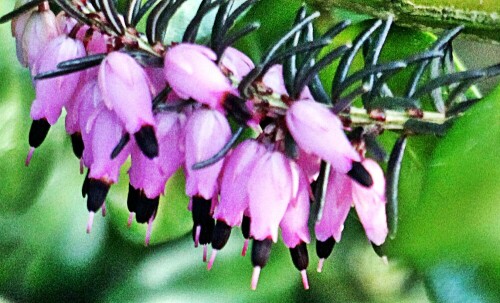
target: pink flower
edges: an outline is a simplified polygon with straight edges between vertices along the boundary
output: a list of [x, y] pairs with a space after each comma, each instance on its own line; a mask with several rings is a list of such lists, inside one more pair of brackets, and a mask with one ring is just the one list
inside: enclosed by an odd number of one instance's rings
[[374, 161], [370, 159], [364, 159], [361, 163], [370, 174], [373, 180], [373, 185], [367, 188], [350, 179], [347, 175], [331, 170], [321, 219], [316, 225], [315, 229], [317, 240], [324, 242], [332, 235], [336, 242], [340, 242], [344, 222], [353, 203], [369, 240], [376, 245], [380, 245], [384, 242], [388, 232], [385, 208], [386, 201], [385, 194], [385, 180], [383, 172], [379, 165]]
[[165, 78], [174, 91], [180, 98], [185, 99], [192, 98], [201, 103], [206, 104], [215, 109], [222, 109], [222, 104], [227, 94], [235, 90], [229, 81], [214, 61], [217, 59], [215, 53], [205, 46], [190, 44], [179, 44], [169, 49], [165, 55], [164, 68]]
[[[42, 11], [33, 11], [26, 22], [22, 37], [22, 45], [23, 62], [32, 69], [32, 75], [39, 72], [33, 68], [36, 61], [51, 40], [60, 35], [57, 25], [55, 16], [53, 12], [49, 10]], [[46, 55], [49, 53], [43, 53]]]
[[[285, 83], [283, 76], [283, 65], [277, 64], [271, 67], [264, 75], [262, 79], [263, 84], [267, 87], [271, 89], [273, 93], [277, 94], [281, 96], [289, 96], [289, 93], [286, 88]], [[308, 87], [306, 86], [299, 96], [300, 101], [304, 99], [310, 100], [314, 100], [310, 92]]]
[[[36, 94], [36, 100], [32, 103], [31, 114], [32, 119], [37, 120], [44, 118], [52, 125], [56, 122], [61, 114], [63, 106], [68, 103], [73, 96], [81, 78], [81, 73], [77, 72], [66, 75], [48, 79], [36, 80], [35, 84]], [[41, 73], [57, 69], [57, 64], [63, 61], [81, 57], [86, 55], [82, 42], [65, 36], [60, 36], [50, 41], [44, 51], [47, 55], [40, 56], [36, 63], [36, 70]]]
[[125, 53], [117, 52], [111, 52], [103, 61], [100, 66], [98, 77], [99, 87], [102, 93], [104, 103], [109, 110], [113, 110], [125, 126], [125, 128], [129, 134], [133, 134], [136, 142], [144, 155], [151, 159], [158, 156], [158, 144], [155, 132], [155, 122], [152, 110], [152, 100], [148, 78], [143, 68], [131, 57]]
[[140, 130], [143, 125], [155, 125], [152, 109], [152, 99], [150, 91], [148, 78], [144, 70], [133, 58], [126, 54], [121, 52], [111, 52], [104, 60], [100, 66], [98, 77], [99, 84], [102, 94], [104, 103], [108, 109], [113, 110], [121, 121], [124, 123], [126, 129], [130, 134], [134, 134]]
[[219, 175], [223, 164], [222, 160], [210, 166], [197, 170], [193, 170], [192, 166], [197, 163], [208, 159], [217, 153], [228, 141], [231, 135], [231, 130], [228, 122], [224, 115], [217, 111], [206, 109], [198, 109], [189, 117], [185, 128], [186, 186], [186, 194], [191, 197], [198, 195], [209, 201], [219, 190], [218, 181]]
[[289, 161], [282, 153], [275, 151], [266, 151], [262, 156], [257, 159], [252, 170], [248, 172], [248, 187], [245, 189], [248, 191], [249, 207], [251, 221], [250, 232], [255, 240], [260, 240], [271, 239], [275, 243], [278, 238], [278, 228], [280, 223], [297, 188], [294, 180], [299, 181], [292, 176], [293, 171]]
[[343, 131], [340, 119], [331, 112], [323, 105], [314, 101], [302, 100], [293, 103], [286, 113], [286, 122], [288, 129], [300, 148], [307, 152], [318, 156], [331, 164], [332, 168], [341, 173], [346, 173], [351, 169], [352, 161], [360, 161], [360, 157], [351, 145]]
[[310, 203], [310, 188], [309, 183], [304, 173], [298, 168], [296, 168], [299, 173], [298, 178], [299, 185], [297, 191], [294, 195], [293, 200], [289, 204], [283, 218], [280, 223], [280, 227], [282, 231], [282, 235], [283, 241], [288, 248], [293, 248], [302, 243], [310, 243], [310, 236], [308, 226]]
[[248, 172], [252, 171], [257, 161], [265, 152], [265, 147], [254, 140], [247, 140], [237, 146], [232, 153], [226, 159], [222, 173], [220, 201], [215, 209], [214, 216], [215, 220], [223, 221], [228, 225], [232, 227], [236, 226], [240, 226], [242, 221], [244, 212], [248, 207], [249, 192], [248, 187], [249, 178], [248, 177]]
[[251, 59], [246, 55], [238, 50], [232, 47], [227, 47], [224, 52], [222, 56], [221, 63], [225, 68], [227, 68], [236, 79], [240, 80], [250, 72], [255, 66]]

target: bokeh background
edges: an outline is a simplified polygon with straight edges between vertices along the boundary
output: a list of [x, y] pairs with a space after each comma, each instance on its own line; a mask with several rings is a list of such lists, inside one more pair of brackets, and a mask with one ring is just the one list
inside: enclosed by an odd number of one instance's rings
[[[162, 199], [158, 217], [154, 223], [152, 245], [144, 248], [145, 225], [127, 229], [126, 192], [128, 185], [125, 167], [119, 184], [112, 187], [107, 203], [108, 212], [106, 218], [96, 217], [91, 235], [84, 233], [87, 217], [86, 204], [80, 193], [83, 176], [79, 172], [79, 162], [72, 154], [70, 141], [64, 132], [63, 120], [50, 130], [47, 140], [36, 152], [30, 167], [23, 166], [28, 151], [29, 109], [34, 96], [29, 73], [16, 61], [14, 41], [10, 33], [10, 24], [0, 24], [0, 302], [56, 302], [60, 301], [139, 302], [291, 302], [500, 302], [500, 115], [498, 77], [482, 87], [488, 96], [457, 121], [445, 137], [423, 136], [410, 138], [404, 161], [400, 189], [401, 229], [396, 239], [387, 242], [383, 249], [389, 260], [387, 265], [375, 254], [354, 214], [349, 216], [342, 239], [325, 265], [323, 273], [316, 273], [317, 260], [313, 242], [310, 246], [311, 263], [309, 270], [311, 289], [305, 292], [287, 249], [280, 243], [274, 244], [269, 265], [263, 270], [257, 291], [250, 291], [251, 266], [249, 257], [240, 256], [243, 239], [238, 229], [234, 230], [229, 244], [218, 256], [213, 269], [207, 273], [200, 248], [194, 249], [190, 236], [191, 220], [183, 190], [182, 174], [178, 174], [167, 186], [167, 195]], [[261, 20], [263, 27], [238, 45], [255, 59], [289, 27], [301, 2], [264, 0], [245, 16], [245, 20]], [[381, 56], [386, 60], [397, 58], [425, 49], [434, 39], [432, 35], [395, 26]], [[456, 53], [470, 66], [483, 66], [500, 62], [499, 48], [488, 43], [463, 40], [456, 44]], [[174, 40], [197, 1], [191, 0], [175, 22], [170, 37]], [[0, 16], [8, 12], [14, 7], [14, 0], [1, 0]], [[387, 133], [380, 140], [389, 149], [398, 135]], [[204, 25], [201, 36], [208, 34], [210, 26]], [[358, 29], [354, 29], [341, 39], [349, 39]], [[364, 17], [348, 13], [359, 21]]]

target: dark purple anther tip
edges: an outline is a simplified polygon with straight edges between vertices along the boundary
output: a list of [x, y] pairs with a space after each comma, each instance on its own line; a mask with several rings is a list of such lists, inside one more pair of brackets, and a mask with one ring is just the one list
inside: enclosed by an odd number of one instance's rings
[[317, 256], [321, 259], [325, 259], [329, 257], [331, 254], [333, 250], [335, 243], [336, 243], [333, 237], [329, 237], [325, 242], [317, 240], [316, 245], [316, 252]]
[[29, 133], [29, 145], [32, 147], [37, 148], [42, 144], [46, 137], [51, 126], [46, 119], [41, 119], [37, 120], [33, 120]]
[[212, 248], [217, 250], [221, 250], [227, 243], [229, 239], [231, 232], [231, 227], [228, 225], [223, 221], [216, 221], [216, 222], [213, 234], [212, 243]]
[[143, 154], [150, 159], [152, 159], [158, 156], [159, 149], [157, 140], [153, 126], [147, 125], [142, 127], [138, 132], [137, 131], [134, 135], [136, 142]]
[[254, 240], [252, 246], [252, 253], [251, 258], [253, 266], [255, 267], [257, 266], [261, 268], [265, 267], [269, 259], [272, 245], [272, 240], [270, 239], [267, 239], [263, 240]]
[[351, 170], [347, 173], [347, 175], [360, 184], [366, 187], [370, 187], [373, 185], [373, 181], [369, 173], [360, 162], [354, 162], [353, 161]]
[[110, 187], [110, 185], [100, 180], [90, 178], [88, 179], [87, 196], [88, 194], [87, 203], [87, 207], [90, 212], [97, 212], [101, 207], [105, 201], [108, 192]]
[[307, 269], [307, 268], [309, 264], [309, 259], [307, 247], [306, 243], [302, 242], [295, 247], [294, 248], [290, 248], [290, 252], [292, 259], [293, 262], [296, 268], [300, 271]]
[[75, 155], [78, 159], [81, 159], [83, 154], [84, 146], [84, 144], [81, 133], [77, 132], [73, 134], [72, 133], [71, 138], [72, 148]]

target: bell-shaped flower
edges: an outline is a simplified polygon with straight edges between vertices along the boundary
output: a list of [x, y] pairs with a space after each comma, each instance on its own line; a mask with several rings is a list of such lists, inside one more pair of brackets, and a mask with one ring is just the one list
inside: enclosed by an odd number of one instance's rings
[[152, 99], [149, 87], [149, 82], [146, 74], [144, 70], [133, 58], [126, 54], [121, 52], [111, 52], [103, 61], [100, 66], [98, 77], [99, 84], [104, 102], [108, 109], [113, 110], [121, 121], [124, 123], [126, 129], [130, 134], [134, 134], [140, 130], [143, 125], [155, 125], [152, 109]]
[[332, 236], [338, 243], [341, 239], [341, 234], [344, 227], [344, 223], [352, 205], [354, 206], [368, 238], [373, 243], [379, 246], [384, 242], [388, 232], [385, 208], [386, 201], [385, 194], [385, 180], [383, 172], [379, 165], [374, 161], [370, 159], [364, 159], [361, 163], [369, 173], [374, 183], [368, 188], [359, 184], [348, 176], [344, 174], [331, 170], [323, 209], [321, 218], [315, 227], [316, 237], [319, 241], [325, 241]]
[[[32, 119], [37, 120], [44, 118], [52, 125], [56, 122], [61, 114], [63, 106], [68, 103], [74, 94], [81, 78], [81, 73], [78, 72], [48, 79], [36, 80], [35, 85], [36, 95], [36, 99], [33, 103], [31, 110], [31, 115]], [[36, 69], [41, 73], [55, 70], [60, 62], [85, 56], [86, 53], [82, 42], [62, 35], [50, 41], [44, 51], [49, 55], [39, 57], [36, 63]]]
[[228, 122], [225, 116], [216, 110], [204, 109], [198, 109], [189, 117], [185, 129], [185, 157], [186, 175], [186, 194], [189, 196], [200, 196], [209, 201], [219, 190], [218, 181], [219, 175], [221, 171], [223, 163], [222, 159], [210, 166], [200, 169], [194, 170], [192, 166], [199, 162], [209, 159], [221, 150], [229, 140], [231, 135], [231, 130]]
[[185, 99], [191, 98], [201, 103], [208, 105], [212, 108], [220, 110], [227, 94], [235, 90], [227, 78], [222, 72], [215, 62], [216, 58], [216, 54], [210, 49], [204, 46], [191, 44], [179, 44], [168, 49], [165, 55], [164, 68], [165, 78], [173, 90], [180, 98]]
[[152, 99], [149, 82], [148, 78], [144, 70], [133, 58], [126, 54], [121, 52], [111, 52], [103, 61], [100, 66], [98, 77], [99, 86], [102, 93], [104, 103], [108, 109], [113, 110], [124, 125], [128, 133], [134, 135], [136, 142], [141, 150], [147, 157], [151, 159], [158, 156], [158, 144], [155, 132], [155, 122], [152, 110]]
[[235, 77], [236, 79], [241, 81], [241, 79], [249, 73], [255, 66], [251, 59], [247, 55], [236, 49], [232, 47], [227, 47], [223, 53], [221, 61], [221, 65], [229, 71], [231, 75]]
[[308, 227], [308, 223], [310, 206], [310, 187], [306, 175], [297, 167], [299, 182], [298, 188], [282, 219], [280, 223], [280, 227], [282, 231], [282, 235], [283, 241], [288, 248], [293, 248], [302, 243], [310, 243], [310, 236]]
[[220, 200], [214, 212], [214, 219], [225, 222], [229, 227], [240, 226], [242, 222], [244, 213], [248, 206], [248, 199], [249, 191], [245, 190], [248, 188], [248, 172], [252, 171], [257, 159], [265, 153], [265, 147], [254, 140], [246, 140], [237, 146], [231, 154], [227, 158], [224, 164], [221, 181]]
[[51, 53], [44, 51], [49, 42], [60, 35], [54, 13], [49, 10], [45, 10], [41, 11], [33, 11], [26, 22], [22, 37], [22, 45], [23, 63], [31, 69], [33, 75], [39, 72], [33, 67], [40, 56], [44, 56], [48, 57], [52, 55]]
[[248, 192], [250, 217], [251, 221], [250, 232], [254, 239], [261, 241], [268, 239], [276, 242], [278, 238], [278, 227], [296, 190], [298, 179], [294, 178], [289, 159], [282, 153], [275, 151], [266, 151], [262, 156], [258, 158], [252, 170], [248, 172], [248, 186], [246, 189]]
[[351, 145], [342, 128], [342, 124], [339, 118], [330, 111], [323, 105], [314, 101], [305, 100], [301, 100], [293, 103], [286, 113], [286, 122], [288, 129], [300, 148], [307, 152], [318, 156], [324, 160], [330, 163], [333, 169], [341, 173], [346, 173], [352, 168], [352, 161], [360, 161], [360, 157]]
[[346, 218], [352, 205], [352, 179], [346, 175], [331, 169], [330, 172], [324, 205], [320, 217], [315, 226], [315, 234], [318, 241], [324, 242], [329, 238], [333, 236], [336, 242], [340, 241]]
[[365, 230], [365, 232], [369, 240], [374, 244], [378, 246], [384, 243], [388, 232], [386, 212], [385, 181], [384, 173], [378, 163], [370, 159], [364, 159], [361, 163], [369, 173], [373, 181], [373, 185], [368, 188], [353, 181], [352, 189], [353, 193], [353, 201], [359, 218]]

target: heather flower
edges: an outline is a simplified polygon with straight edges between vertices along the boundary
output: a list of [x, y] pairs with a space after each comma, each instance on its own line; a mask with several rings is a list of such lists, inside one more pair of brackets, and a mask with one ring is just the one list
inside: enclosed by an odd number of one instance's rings
[[218, 111], [207, 109], [198, 109], [189, 117], [185, 129], [185, 157], [186, 179], [186, 194], [191, 197], [195, 196], [199, 196], [209, 201], [219, 190], [218, 180], [223, 164], [222, 160], [210, 166], [196, 170], [191, 167], [197, 163], [208, 159], [217, 153], [227, 142], [231, 135], [231, 130], [227, 119]]
[[136, 213], [136, 221], [140, 223], [148, 223], [148, 228], [146, 236], [146, 246], [149, 242], [151, 234], [151, 225], [156, 215], [160, 197], [164, 191], [166, 182], [180, 167], [184, 160], [184, 154], [181, 148], [182, 144], [182, 119], [180, 114], [167, 112], [156, 115], [157, 133], [159, 140], [159, 154], [158, 158], [152, 159], [145, 157], [139, 149], [134, 146], [131, 153], [132, 163], [129, 172], [130, 180], [129, 193], [127, 201], [128, 207], [131, 213], [128, 224], [130, 225], [133, 218], [133, 213]]
[[191, 98], [212, 108], [220, 110], [227, 94], [235, 91], [230, 82], [222, 72], [215, 62], [217, 58], [215, 53], [205, 46], [190, 44], [179, 44], [168, 49], [165, 55], [164, 68], [165, 78], [173, 90], [180, 98], [185, 99]]
[[[35, 148], [39, 147], [44, 140], [49, 130], [51, 125], [55, 124], [61, 114], [63, 106], [68, 103], [77, 88], [80, 77], [80, 73], [74, 73], [50, 79], [38, 80], [35, 82], [36, 98], [32, 103], [30, 115], [33, 120], [30, 131], [29, 142], [31, 147], [26, 160], [26, 165], [29, 164]], [[55, 69], [58, 63], [62, 61], [77, 58], [85, 55], [85, 51], [81, 42], [64, 36], [60, 36], [50, 41], [44, 51], [51, 55], [39, 57], [36, 63], [36, 69], [42, 72], [49, 71]], [[57, 92], [56, 96], [53, 92]]]
[[310, 203], [310, 190], [309, 183], [305, 174], [298, 167], [297, 171], [299, 172], [298, 176], [299, 180], [298, 188], [293, 199], [289, 204], [287, 209], [280, 223], [280, 227], [282, 231], [282, 235], [283, 241], [290, 251], [294, 265], [301, 273], [303, 284], [305, 289], [309, 289], [309, 285], [306, 270], [309, 263], [308, 253], [306, 244], [310, 243], [310, 236], [308, 226]]
[[152, 110], [152, 100], [148, 78], [144, 70], [133, 58], [126, 54], [121, 52], [111, 52], [100, 65], [98, 77], [99, 86], [102, 93], [104, 103], [108, 109], [113, 110], [124, 125], [128, 133], [134, 135], [136, 142], [143, 153], [149, 158], [155, 158], [158, 154], [158, 145], [155, 133], [155, 122]]
[[[215, 209], [213, 217], [217, 220], [212, 243], [212, 254], [207, 267], [211, 268], [215, 259], [217, 252], [223, 248], [227, 242], [231, 232], [231, 228], [242, 224], [243, 219], [245, 212], [248, 212], [249, 203], [248, 180], [247, 172], [252, 171], [257, 159], [265, 153], [265, 147], [261, 144], [254, 140], [247, 140], [237, 146], [227, 158], [224, 164], [220, 186], [220, 200]], [[248, 243], [248, 239], [246, 239], [244, 248]]]
[[266, 265], [269, 258], [272, 242], [276, 242], [278, 237], [278, 227], [289, 205], [297, 191], [298, 185], [297, 168], [290, 165], [290, 160], [284, 155], [277, 151], [266, 151], [262, 156], [257, 159], [255, 164], [249, 174], [248, 187], [245, 189], [248, 191], [250, 222], [250, 234], [254, 239], [252, 249], [252, 263], [254, 267], [251, 285], [252, 289], [256, 289], [261, 269]]
[[46, 4], [48, 9], [40, 11], [40, 10], [32, 12], [26, 22], [24, 30], [21, 38], [22, 42], [21, 44], [23, 57], [22, 63], [23, 63], [32, 70], [32, 74], [35, 74], [39, 72], [33, 67], [38, 58], [42, 53], [49, 42], [56, 37], [60, 35], [57, 25], [56, 18], [53, 12], [48, 8], [48, 4]]
[[[331, 242], [332, 237], [336, 243], [340, 241], [345, 221], [352, 205], [354, 206], [368, 238], [372, 243], [378, 246], [384, 243], [386, 237], [388, 232], [385, 208], [386, 201], [385, 194], [385, 180], [383, 172], [379, 165], [374, 161], [370, 159], [364, 159], [361, 163], [369, 173], [374, 183], [369, 188], [359, 184], [348, 176], [332, 169], [330, 172], [328, 185], [325, 200], [325, 204], [322, 211], [321, 218], [317, 223], [315, 227], [315, 232], [317, 240], [324, 246], [326, 242]], [[320, 265], [317, 271], [321, 271], [323, 260], [320, 260]], [[329, 253], [319, 258], [325, 259]]]
[[90, 232], [93, 220], [94, 213], [104, 204], [106, 196], [110, 186], [118, 181], [121, 166], [128, 157], [128, 151], [122, 151], [115, 159], [109, 159], [113, 150], [122, 137], [125, 131], [120, 121], [112, 111], [102, 107], [96, 115], [92, 124], [89, 138], [91, 139], [90, 145], [84, 141], [85, 146], [91, 146], [92, 160], [89, 168], [88, 179], [88, 184], [86, 189], [87, 199], [87, 207], [90, 213], [89, 222], [87, 226], [87, 232]]
[[[264, 75], [262, 79], [262, 83], [268, 88], [272, 90], [272, 92], [281, 96], [290, 96], [286, 88], [284, 79], [283, 74], [283, 66], [280, 64], [275, 64], [269, 68], [269, 69]], [[314, 100], [310, 92], [308, 87], [306, 86], [301, 93], [299, 97], [300, 100]]]
[[251, 59], [247, 55], [236, 49], [232, 47], [227, 47], [223, 53], [221, 61], [221, 65], [229, 71], [231, 75], [235, 77], [239, 81], [251, 71], [255, 66]]
[[300, 148], [307, 152], [318, 156], [331, 164], [332, 168], [341, 173], [346, 173], [351, 170], [353, 161], [360, 161], [360, 157], [351, 145], [343, 131], [340, 119], [331, 112], [323, 105], [313, 101], [301, 100], [293, 103], [286, 113], [286, 122], [288, 129]]
[[[31, 116], [33, 120], [46, 119], [52, 126], [56, 122], [61, 114], [62, 108], [72, 98], [81, 78], [81, 73], [77, 72], [66, 75], [48, 79], [36, 80], [35, 84], [36, 98], [32, 105]], [[63, 61], [69, 60], [85, 56], [86, 54], [83, 44], [79, 41], [65, 36], [59, 36], [51, 41], [44, 50], [48, 55], [40, 56], [36, 63], [36, 69], [41, 73], [57, 69], [57, 64]], [[57, 95], [53, 94], [57, 91]]]
[[[11, 31], [12, 35], [16, 40], [16, 54], [17, 58], [21, 65], [26, 67], [28, 63], [25, 61], [22, 44], [22, 38], [27, 22], [31, 15], [36, 9], [34, 8], [29, 11], [25, 13], [20, 15], [12, 20], [11, 25]], [[22, 0], [20, 1], [16, 1], [15, 8], [17, 8], [25, 3], [29, 0]]]

